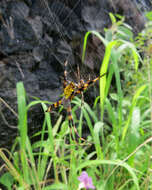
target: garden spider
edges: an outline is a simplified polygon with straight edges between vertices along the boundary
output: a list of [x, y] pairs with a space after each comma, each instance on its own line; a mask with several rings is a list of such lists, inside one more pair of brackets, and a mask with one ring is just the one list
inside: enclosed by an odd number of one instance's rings
[[64, 88], [63, 97], [61, 99], [49, 106], [46, 112], [51, 112], [53, 108], [57, 108], [59, 105], [64, 104], [67, 109], [68, 120], [69, 122], [70, 131], [72, 139], [75, 139], [72, 134], [72, 128], [73, 128], [76, 135], [79, 139], [86, 142], [87, 141], [83, 138], [79, 136], [78, 132], [74, 123], [72, 113], [71, 106], [71, 102], [76, 95], [81, 94], [82, 96], [83, 91], [85, 91], [89, 86], [93, 84], [106, 74], [107, 73], [105, 73], [98, 77], [92, 80], [88, 80], [87, 82], [83, 82], [85, 81], [81, 79], [79, 83], [78, 84], [67, 80], [67, 60], [64, 64], [65, 69], [64, 70], [64, 77], [63, 90]]

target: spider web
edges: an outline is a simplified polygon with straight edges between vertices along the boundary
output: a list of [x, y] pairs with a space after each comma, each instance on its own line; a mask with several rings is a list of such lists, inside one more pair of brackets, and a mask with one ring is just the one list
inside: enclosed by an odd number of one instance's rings
[[[86, 54], [85, 64], [82, 66], [81, 59], [83, 41], [84, 35], [87, 30], [86, 26], [81, 22], [82, 13], [81, 9], [83, 1], [79, 0], [73, 1], [58, 0], [54, 1], [40, 0], [41, 5], [44, 9], [45, 14], [42, 13], [43, 18], [43, 22], [45, 22], [47, 30], [49, 35], [52, 36], [56, 35], [56, 37], [52, 44], [52, 49], [50, 49], [50, 53], [59, 63], [63, 65], [66, 59], [68, 62], [68, 72], [71, 77], [75, 82], [81, 78], [86, 80], [95, 78], [95, 75], [93, 73], [95, 69], [99, 71], [100, 63], [95, 57], [101, 57], [102, 53], [99, 56], [97, 48], [95, 46], [99, 46], [99, 42], [96, 43], [97, 39], [91, 39], [87, 49]], [[90, 45], [92, 44], [92, 40], [94, 40], [94, 46]], [[98, 14], [93, 17], [95, 18], [98, 16], [99, 12], [96, 13]]]
[[[58, 63], [63, 66], [62, 72], [59, 77], [63, 84], [64, 63], [67, 59], [68, 63], [67, 68], [67, 80], [78, 84], [82, 78], [86, 83], [86, 81], [95, 79], [99, 75], [99, 71], [101, 63], [101, 59], [103, 52], [103, 47], [96, 38], [92, 37], [89, 38], [86, 52], [85, 61], [83, 65], [81, 61], [84, 36], [88, 29], [86, 25], [82, 21], [82, 13], [81, 9], [84, 3], [88, 1], [76, 0], [58, 0], [54, 1], [46, 0], [39, 0], [34, 4], [37, 5], [38, 1], [43, 10], [39, 13], [43, 19], [43, 22], [45, 26], [46, 33], [48, 37], [44, 39], [49, 39], [47, 45], [48, 51], [48, 55], [50, 58], [52, 66]], [[93, 102], [95, 98], [99, 93], [95, 86], [99, 83], [97, 82], [88, 89], [86, 94], [85, 92], [84, 100], [89, 102]], [[100, 10], [94, 15], [94, 19], [99, 16]], [[51, 42], [50, 37], [52, 40]]]

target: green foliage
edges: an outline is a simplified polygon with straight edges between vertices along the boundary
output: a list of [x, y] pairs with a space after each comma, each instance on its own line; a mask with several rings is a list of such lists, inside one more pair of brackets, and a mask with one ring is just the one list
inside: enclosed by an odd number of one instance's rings
[[[70, 133], [67, 118], [63, 123], [61, 114], [53, 127], [51, 120], [51, 115], [45, 111], [47, 109], [46, 102], [38, 100], [34, 101], [27, 105], [26, 102], [26, 94], [22, 83], [17, 83], [18, 113], [19, 122], [18, 125], [19, 135], [16, 139], [11, 154], [4, 149], [0, 149], [0, 157], [4, 160], [7, 171], [0, 178], [0, 183], [4, 184], [9, 190], [12, 186], [16, 189], [24, 189], [28, 190], [33, 189], [37, 190], [64, 189], [72, 190], [78, 189], [79, 182], [77, 178], [83, 170], [87, 171], [88, 175], [92, 177], [93, 183], [97, 190], [107, 190], [120, 189], [118, 190], [138, 189], [146, 190], [152, 188], [151, 161], [151, 156], [152, 152], [150, 144], [152, 141], [151, 133], [152, 125], [152, 91], [151, 86], [152, 82], [151, 78], [152, 74], [151, 38], [152, 36], [151, 13], [146, 14], [150, 21], [147, 24], [145, 29], [134, 39], [131, 29], [128, 25], [124, 23], [124, 17], [110, 13], [112, 25], [110, 29], [105, 29], [105, 38], [98, 31], [90, 31], [86, 33], [84, 40], [82, 62], [84, 62], [87, 44], [89, 35], [95, 35], [102, 42], [105, 47], [105, 54], [102, 61], [99, 76], [107, 72], [106, 76], [100, 79], [100, 96], [96, 98], [93, 109], [86, 103], [82, 104], [81, 100], [77, 97], [72, 101], [73, 107], [72, 111], [75, 123], [81, 137], [85, 126], [87, 126], [90, 134], [87, 139], [91, 144], [91, 146], [86, 142], [79, 140], [78, 144], [69, 137]], [[40, 138], [32, 144], [27, 134], [28, 128], [27, 118], [28, 110], [37, 104], [41, 104], [44, 111], [44, 120], [42, 130], [33, 135]], [[140, 53], [143, 53], [141, 60]], [[79, 111], [79, 115], [75, 114]]]
[[152, 21], [152, 11], [147, 13], [146, 12], [146, 16], [149, 21]]
[[11, 174], [8, 172], [4, 173], [4, 174], [0, 179], [0, 183], [7, 187], [8, 190], [12, 190], [12, 185], [14, 182], [14, 178], [12, 178]]

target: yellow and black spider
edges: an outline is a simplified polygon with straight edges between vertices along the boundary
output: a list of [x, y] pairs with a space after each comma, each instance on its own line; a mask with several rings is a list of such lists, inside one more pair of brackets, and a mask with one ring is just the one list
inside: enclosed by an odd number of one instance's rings
[[81, 79], [79, 83], [75, 83], [67, 80], [67, 60], [64, 64], [65, 69], [64, 70], [64, 77], [63, 90], [64, 88], [63, 97], [61, 99], [49, 106], [46, 112], [51, 112], [53, 108], [57, 108], [60, 104], [66, 105], [68, 118], [70, 130], [72, 138], [73, 139], [74, 139], [72, 135], [72, 128], [73, 128], [76, 135], [79, 138], [83, 141], [87, 141], [86, 140], [79, 136], [78, 132], [75, 126], [73, 119], [71, 107], [71, 102], [76, 95], [81, 94], [91, 85], [97, 81], [106, 74], [106, 73], [92, 80], [88, 80], [87, 82], [83, 82], [85, 81]]

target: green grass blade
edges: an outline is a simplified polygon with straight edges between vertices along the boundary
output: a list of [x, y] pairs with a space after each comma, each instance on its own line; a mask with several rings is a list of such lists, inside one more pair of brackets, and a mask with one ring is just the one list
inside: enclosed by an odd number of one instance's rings
[[21, 148], [24, 149], [25, 149], [26, 144], [25, 144], [27, 136], [27, 116], [26, 101], [26, 96], [24, 87], [22, 82], [18, 82], [20, 83], [17, 83], [17, 92], [18, 108], [18, 118], [19, 116], [18, 128], [20, 133], [21, 141]]
[[114, 110], [109, 100], [107, 98], [105, 102], [106, 108], [106, 109], [108, 113], [109, 118], [112, 124], [113, 134], [115, 138], [116, 150], [117, 154], [119, 151], [119, 142], [120, 144], [119, 139], [119, 132], [117, 118], [116, 120]]
[[27, 134], [27, 114], [26, 103], [26, 99], [25, 90], [22, 82], [18, 82], [20, 83], [17, 83], [17, 92], [18, 108], [18, 121], [19, 119], [18, 123], [18, 127], [20, 135], [20, 142], [21, 156], [22, 170], [24, 178], [26, 182], [30, 182], [29, 181], [28, 164], [26, 158], [26, 150]]
[[112, 65], [114, 72], [116, 80], [116, 84], [118, 96], [118, 114], [119, 122], [119, 126], [121, 126], [122, 122], [122, 114], [123, 116], [122, 109], [122, 104], [123, 96], [123, 92], [121, 87], [120, 74], [118, 63], [118, 54], [116, 50], [113, 50], [112, 53]]
[[[105, 74], [103, 73], [107, 73], [109, 63], [111, 54], [112, 52], [112, 48], [116, 45], [117, 41], [111, 41], [113, 42], [109, 42], [107, 46], [106, 45], [105, 53], [101, 68], [100, 69], [100, 75]], [[100, 78], [100, 100], [101, 116], [101, 120], [103, 120], [104, 106], [104, 101], [106, 97], [106, 84], [107, 80], [105, 75], [104, 77]]]
[[89, 35], [93, 34], [94, 35], [98, 37], [104, 45], [105, 47], [107, 45], [108, 41], [106, 41], [106, 39], [101, 36], [99, 32], [95, 31], [89, 31], [85, 34], [83, 46], [82, 59], [82, 63], [84, 63], [86, 50], [87, 43]]
[[68, 189], [67, 185], [60, 183], [56, 183], [58, 184], [53, 184], [43, 188], [42, 190], [56, 190], [54, 189], [61, 190], [67, 190]]
[[132, 103], [129, 114], [128, 119], [125, 126], [124, 127], [122, 135], [122, 140], [123, 142], [126, 136], [127, 131], [132, 117], [133, 110], [136, 105], [138, 98], [142, 92], [143, 92], [146, 87], [146, 85], [144, 85], [140, 87], [135, 94], [133, 98]]
[[94, 141], [97, 157], [97, 158], [102, 160], [103, 158], [103, 154], [100, 142], [100, 134], [101, 132], [103, 137], [103, 123], [101, 122], [97, 122], [94, 127], [94, 137], [93, 135], [94, 140], [93, 143]]
[[2, 149], [0, 149], [0, 156], [3, 160], [7, 166], [8, 170], [10, 173], [14, 178], [17, 182], [20, 182], [18, 183], [26, 188], [27, 186], [26, 182], [25, 182], [23, 177], [21, 173], [19, 173], [10, 161], [6, 156], [4, 153], [4, 150]]

